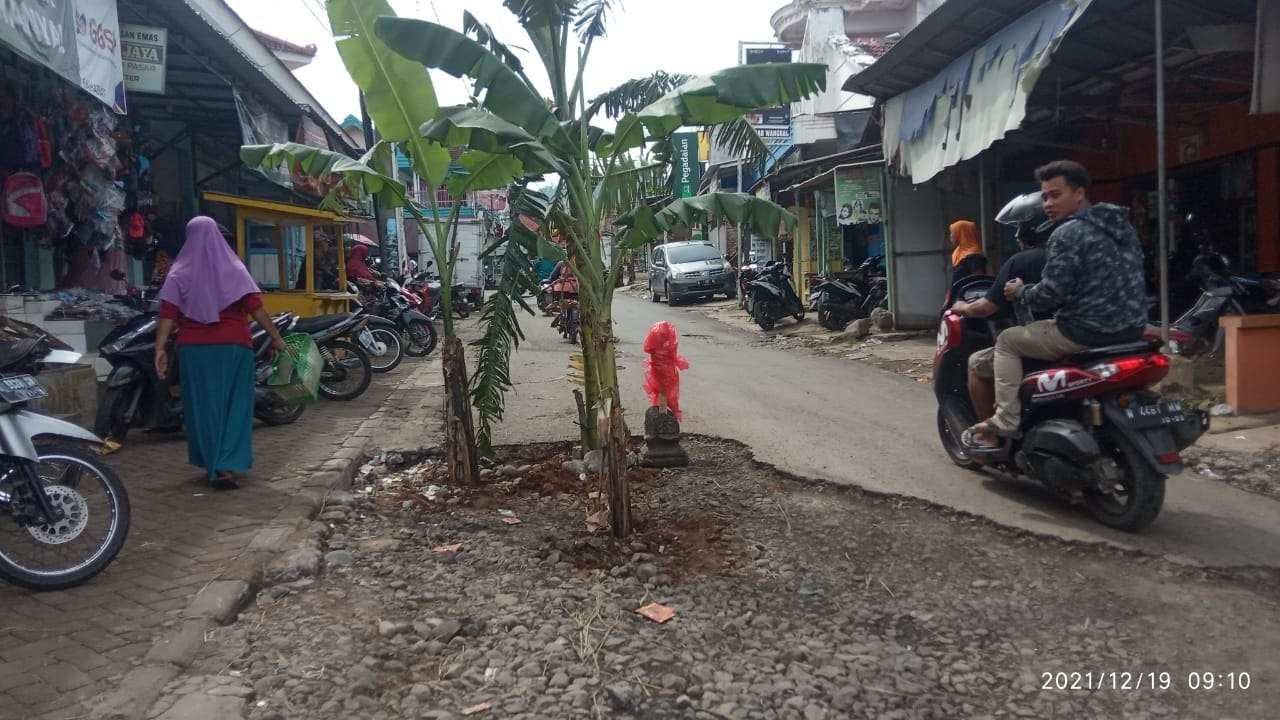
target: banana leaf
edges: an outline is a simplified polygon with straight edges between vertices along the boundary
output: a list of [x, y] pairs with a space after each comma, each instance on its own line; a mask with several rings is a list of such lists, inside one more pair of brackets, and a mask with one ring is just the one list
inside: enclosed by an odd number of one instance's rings
[[545, 147], [523, 129], [483, 110], [464, 106], [441, 108], [440, 117], [422, 126], [421, 135], [425, 138], [446, 147], [464, 147], [490, 153], [505, 153], [519, 158], [527, 173], [543, 173], [556, 172], [559, 167], [557, 160]]
[[395, 15], [387, 0], [328, 0], [327, 10], [339, 53], [352, 79], [364, 94], [367, 110], [382, 137], [395, 143], [403, 143], [408, 151], [418, 173], [436, 187], [442, 182], [449, 169], [450, 157], [446, 148], [430, 145], [419, 140], [418, 127], [437, 114], [438, 104], [430, 76], [425, 68], [395, 53], [375, 35], [374, 24], [380, 16]]
[[514, 180], [524, 175], [522, 163], [517, 158], [507, 154], [490, 153], [478, 150], [470, 150], [461, 155], [459, 162], [463, 170], [452, 173], [446, 183], [452, 197], [460, 197], [471, 191], [493, 189], [507, 186]]
[[[266, 145], [249, 145], [240, 147], [240, 156], [245, 165], [252, 168], [278, 168], [283, 161], [292, 169], [310, 177], [326, 181], [338, 175], [341, 186], [357, 197], [379, 193], [384, 207], [392, 208], [401, 206], [404, 198], [404, 185], [374, 168], [389, 158], [391, 147], [386, 141], [380, 141], [359, 160], [328, 150], [291, 142]], [[322, 203], [328, 209], [341, 209], [336, 194], [338, 187], [334, 187]]]
[[826, 66], [822, 64], [790, 63], [773, 63], [728, 68], [707, 76], [694, 78], [636, 113], [653, 138], [665, 138], [683, 126], [718, 125], [731, 122], [759, 108], [778, 106], [801, 100], [826, 89]]
[[667, 230], [680, 225], [692, 226], [705, 222], [726, 222], [749, 226], [754, 233], [770, 239], [777, 237], [782, 226], [793, 229], [798, 221], [796, 216], [773, 202], [745, 193], [717, 192], [676, 200], [656, 213], [649, 206], [642, 205], [618, 219], [616, 224], [627, 229], [626, 247], [633, 248], [642, 246]]
[[430, 22], [381, 16], [376, 23], [377, 35], [392, 49], [404, 57], [428, 68], [442, 70], [456, 77], [466, 76], [474, 80], [476, 93], [484, 93], [482, 106], [498, 117], [522, 128], [536, 138], [563, 137], [556, 118], [544, 101], [509, 67], [482, 45], [451, 29]]

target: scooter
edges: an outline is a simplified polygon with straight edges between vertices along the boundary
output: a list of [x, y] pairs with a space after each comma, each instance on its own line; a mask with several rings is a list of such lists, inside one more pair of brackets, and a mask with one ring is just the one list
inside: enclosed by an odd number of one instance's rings
[[71, 423], [42, 414], [28, 405], [48, 396], [35, 375], [47, 364], [77, 362], [81, 354], [37, 327], [0, 316], [0, 515], [17, 528], [0, 534], [0, 578], [26, 588], [41, 591], [58, 590], [78, 585], [98, 574], [114, 560], [126, 540], [132, 518], [127, 490], [113, 468], [84, 446], [101, 446], [101, 438]]
[[[1193, 261], [1189, 277], [1201, 287], [1201, 294], [1195, 304], [1171, 324], [1169, 330], [1169, 351], [1190, 358], [1209, 351], [1216, 351], [1221, 345], [1221, 336], [1218, 330], [1218, 319], [1224, 315], [1262, 314], [1280, 312], [1280, 278], [1273, 276], [1250, 277], [1234, 275], [1230, 272], [1228, 259], [1222, 254], [1204, 247]], [[1153, 341], [1161, 337], [1160, 328], [1150, 324], [1143, 337]]]
[[[989, 319], [963, 318], [946, 309], [941, 320], [934, 359], [934, 389], [938, 400], [937, 427], [944, 450], [956, 465], [973, 470], [989, 467], [1019, 473], [1039, 481], [1067, 500], [1081, 500], [1092, 516], [1103, 525], [1126, 531], [1139, 531], [1154, 521], [1162, 507], [1168, 476], [1184, 470], [1180, 451], [1193, 444], [1209, 428], [1208, 414], [1184, 407], [1179, 401], [1166, 401], [1151, 388], [1168, 373], [1169, 359], [1158, 351], [1159, 344], [1144, 340], [1087, 350], [1055, 363], [1024, 360], [1025, 377], [1021, 383], [1022, 414], [1017, 438], [1003, 438], [998, 448], [976, 449], [962, 441], [964, 431], [979, 421], [968, 391], [967, 362], [974, 352], [993, 345], [1000, 328]], [[972, 302], [984, 296], [994, 281], [990, 276], [969, 276], [955, 283], [948, 297]], [[1027, 318], [1024, 307], [1018, 317]]]
[[845, 277], [824, 277], [809, 290], [809, 310], [817, 312], [819, 323], [825, 328], [838, 331], [843, 329], [854, 320], [870, 316], [871, 312], [882, 304], [887, 296], [887, 282], [883, 275], [883, 256], [871, 256]]
[[[112, 365], [95, 422], [95, 432], [111, 443], [123, 443], [129, 431], [134, 428], [166, 432], [178, 432], [183, 426], [183, 404], [180, 395], [181, 369], [175, 349], [176, 334], [170, 336], [168, 348], [171, 365], [165, 377], [161, 378], [156, 373], [154, 362], [158, 312], [146, 312], [116, 328], [103, 339], [98, 348], [100, 355]], [[255, 359], [255, 417], [270, 425], [288, 424], [297, 420], [304, 410], [303, 406], [287, 404], [265, 384], [270, 371], [269, 335], [254, 323], [250, 331]], [[275, 316], [276, 326], [283, 329], [283, 316]]]
[[798, 322], [803, 320], [805, 315], [805, 306], [797, 294], [791, 282], [791, 272], [783, 261], [770, 261], [764, 265], [758, 277], [749, 283], [748, 288], [752, 296], [750, 303], [753, 318], [763, 330], [771, 330], [783, 316], [790, 315]]

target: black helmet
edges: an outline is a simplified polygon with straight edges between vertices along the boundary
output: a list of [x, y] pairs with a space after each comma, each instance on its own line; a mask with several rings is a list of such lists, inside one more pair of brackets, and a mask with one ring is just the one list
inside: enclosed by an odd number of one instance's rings
[[1007, 203], [996, 217], [996, 221], [1003, 224], [1016, 226], [1015, 236], [1018, 242], [1026, 247], [1033, 247], [1042, 244], [1048, 236], [1052, 227], [1044, 210], [1041, 193], [1037, 191], [1017, 196]]

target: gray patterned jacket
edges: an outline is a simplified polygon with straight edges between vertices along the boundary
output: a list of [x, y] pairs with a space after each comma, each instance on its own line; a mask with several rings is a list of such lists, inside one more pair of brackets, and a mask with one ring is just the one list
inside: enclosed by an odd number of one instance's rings
[[1040, 282], [1024, 288], [1019, 297], [1035, 314], [1055, 313], [1059, 328], [1066, 337], [1083, 345], [1094, 347], [1139, 339], [1147, 321], [1143, 252], [1134, 229], [1128, 220], [1128, 209], [1110, 204], [1096, 204], [1076, 214], [1055, 229], [1048, 242], [1048, 259]]

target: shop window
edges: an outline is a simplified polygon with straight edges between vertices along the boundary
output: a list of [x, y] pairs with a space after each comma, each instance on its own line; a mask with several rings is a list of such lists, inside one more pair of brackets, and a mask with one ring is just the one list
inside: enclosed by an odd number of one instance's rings
[[306, 224], [258, 219], [245, 219], [245, 230], [248, 267], [253, 278], [262, 290], [305, 290]]
[[341, 225], [317, 225], [313, 228], [315, 247], [314, 276], [314, 292], [339, 292], [343, 290], [340, 284], [339, 267], [339, 251], [343, 234]]

